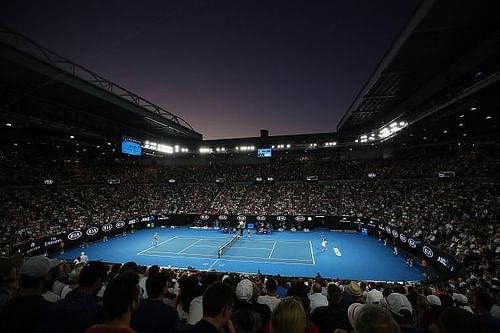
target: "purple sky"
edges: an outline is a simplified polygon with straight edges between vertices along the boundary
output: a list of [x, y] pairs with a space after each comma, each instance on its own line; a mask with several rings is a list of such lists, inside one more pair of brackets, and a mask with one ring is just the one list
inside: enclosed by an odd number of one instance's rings
[[107, 1], [98, 0], [80, 1], [16, 1], [0, 2], [0, 23], [29, 37], [55, 52], [76, 62], [183, 118], [207, 139], [258, 136], [261, 128], [269, 129], [270, 135], [334, 132], [338, 122], [408, 20], [419, 1], [415, 0], [353, 1], [242, 1], [238, 0], [226, 1]]

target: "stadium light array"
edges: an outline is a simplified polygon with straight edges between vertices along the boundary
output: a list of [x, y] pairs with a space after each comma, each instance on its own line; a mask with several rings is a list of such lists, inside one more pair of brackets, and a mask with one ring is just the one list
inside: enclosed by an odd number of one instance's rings
[[200, 147], [199, 150], [200, 154], [211, 153], [213, 153], [213, 149], [212, 148], [204, 147]]
[[189, 151], [187, 148], [176, 145], [172, 146], [167, 144], [162, 144], [155, 142], [149, 141], [145, 141], [143, 147], [145, 149], [151, 150], [159, 152], [168, 154], [172, 154], [181, 152], [182, 153], [186, 153]]
[[378, 132], [374, 132], [367, 134], [360, 135], [355, 141], [355, 143], [366, 143], [370, 141], [376, 141], [377, 139], [382, 140], [387, 138], [393, 136], [407, 126], [409, 124], [405, 121], [401, 121], [397, 122], [395, 121], [379, 129]]
[[241, 147], [236, 147], [236, 150], [243, 151], [253, 151], [255, 150], [255, 146], [239, 146]]

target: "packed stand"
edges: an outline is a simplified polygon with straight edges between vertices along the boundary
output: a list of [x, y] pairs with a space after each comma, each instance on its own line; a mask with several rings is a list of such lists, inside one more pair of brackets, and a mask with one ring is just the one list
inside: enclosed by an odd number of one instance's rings
[[423, 333], [498, 332], [500, 328], [500, 284], [498, 280], [487, 282], [477, 276], [466, 281], [455, 280], [440, 284], [399, 284], [325, 279], [318, 275], [315, 279], [254, 274], [222, 273], [203, 271], [139, 266], [134, 262], [110, 265], [95, 261], [83, 263], [81, 256], [71, 263], [40, 256], [25, 258], [17, 254], [11, 257], [0, 257], [0, 318], [4, 332], [117, 332], [218, 332], [241, 333], [245, 332], [302, 333], [382, 332], [386, 333], [409, 332]]

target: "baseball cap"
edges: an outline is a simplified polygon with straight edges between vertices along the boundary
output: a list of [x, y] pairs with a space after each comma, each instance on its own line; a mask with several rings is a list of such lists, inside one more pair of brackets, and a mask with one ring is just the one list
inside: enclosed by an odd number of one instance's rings
[[51, 263], [50, 259], [42, 255], [32, 257], [28, 258], [20, 268], [20, 274], [21, 274], [36, 278], [41, 277], [48, 273], [51, 269]]
[[24, 258], [20, 253], [16, 253], [10, 257], [0, 256], [0, 277], [9, 273], [11, 269], [15, 267], [18, 268], [22, 265]]
[[248, 279], [244, 279], [238, 283], [236, 287], [236, 295], [239, 300], [245, 300], [243, 301], [249, 300], [252, 298], [253, 294], [253, 286], [252, 282]]
[[439, 297], [435, 295], [428, 295], [426, 298], [429, 305], [434, 305], [441, 306], [441, 301]]
[[463, 306], [468, 304], [468, 298], [463, 294], [457, 293], [453, 293], [453, 298], [458, 304]]
[[400, 313], [402, 310], [406, 310], [412, 313], [413, 309], [411, 304], [405, 295], [398, 293], [392, 293], [386, 298], [386, 302], [390, 311], [394, 314], [400, 317], [404, 317], [404, 315]]
[[383, 298], [383, 293], [376, 289], [373, 289], [366, 293], [366, 303], [369, 304], [378, 304]]

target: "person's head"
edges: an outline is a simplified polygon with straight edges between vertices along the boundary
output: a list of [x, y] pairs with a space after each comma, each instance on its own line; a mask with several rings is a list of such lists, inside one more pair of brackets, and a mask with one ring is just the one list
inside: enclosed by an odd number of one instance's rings
[[189, 309], [191, 301], [202, 294], [201, 288], [197, 277], [193, 275], [189, 276], [183, 276], [180, 280], [180, 284], [179, 303], [182, 307], [185, 312], [189, 312]]
[[159, 298], [163, 298], [166, 292], [167, 281], [167, 277], [163, 275], [159, 274], [151, 274], [146, 280], [146, 290], [149, 298], [154, 299]]
[[313, 293], [321, 293], [322, 291], [322, 287], [320, 283], [318, 282], [314, 282], [312, 286], [312, 289]]
[[268, 294], [274, 294], [276, 291], [278, 286], [277, 281], [273, 278], [268, 278], [268, 279], [265, 286], [266, 290]]
[[327, 287], [327, 298], [330, 305], [338, 305], [342, 297], [342, 292], [338, 286], [334, 283], [330, 282]]
[[78, 281], [78, 286], [81, 290], [83, 288], [92, 294], [96, 295], [104, 282], [105, 282], [107, 274], [107, 268], [105, 264], [99, 261], [91, 261], [81, 269]]
[[10, 257], [6, 257], [0, 256], [0, 288], [4, 288], [10, 291], [12, 296], [19, 287], [18, 271], [24, 260], [23, 256], [17, 253]]
[[80, 273], [81, 275], [81, 269], [82, 271], [83, 267], [84, 266], [80, 265], [76, 267], [69, 273], [68, 280], [69, 284], [74, 285], [78, 284]]
[[148, 272], [148, 276], [154, 275], [155, 274], [159, 274], [160, 272], [160, 267], [157, 265], [151, 265], [153, 266], [149, 267]]
[[474, 293], [473, 298], [473, 308], [477, 313], [484, 314], [489, 314], [491, 310], [491, 309], [495, 303], [495, 301], [492, 294], [488, 292], [481, 290], [479, 290]]
[[356, 298], [362, 297], [362, 290], [358, 283], [354, 281], [351, 281], [345, 288], [345, 290], [351, 297]]
[[140, 294], [138, 284], [139, 280], [139, 276], [136, 272], [128, 271], [119, 275], [108, 284], [104, 293], [103, 300], [103, 307], [106, 319], [109, 321], [121, 318], [126, 315], [132, 313], [137, 308]]
[[39, 289], [41, 295], [43, 288], [50, 280], [51, 275], [50, 272], [51, 268], [51, 263], [50, 259], [42, 255], [38, 255], [27, 259], [20, 268], [20, 279], [24, 290], [28, 289], [30, 290], [35, 289]]
[[400, 324], [409, 325], [413, 324], [414, 319], [413, 314], [413, 308], [406, 296], [399, 293], [392, 293], [385, 298], [385, 304], [387, 308], [392, 314], [395, 320]]
[[203, 317], [212, 321], [219, 328], [224, 327], [231, 316], [232, 309], [235, 299], [235, 293], [228, 285], [220, 281], [217, 281], [208, 286], [203, 295], [202, 305], [203, 307]]
[[119, 274], [121, 274], [128, 271], [132, 271], [136, 273], [139, 273], [139, 268], [136, 262], [130, 261], [131, 262], [126, 262], [126, 263], [122, 265], [119, 271]]
[[456, 307], [448, 307], [443, 310], [439, 318], [437, 325], [440, 333], [471, 333], [469, 332], [479, 333], [483, 332], [481, 326], [479, 319], [473, 314], [461, 308]]
[[248, 279], [243, 279], [237, 284], [236, 289], [236, 296], [239, 300], [244, 301], [249, 301], [252, 299], [254, 290], [253, 287], [253, 283]]
[[274, 310], [271, 315], [270, 329], [271, 333], [305, 333], [308, 325], [307, 314], [300, 300], [295, 297], [286, 297], [280, 301]]
[[366, 303], [369, 304], [379, 304], [380, 302], [383, 298], [383, 293], [376, 289], [373, 289], [366, 293]]
[[367, 304], [360, 309], [358, 314], [355, 317], [354, 321], [355, 333], [400, 333], [400, 329], [398, 324], [392, 317], [389, 311], [377, 305]]

